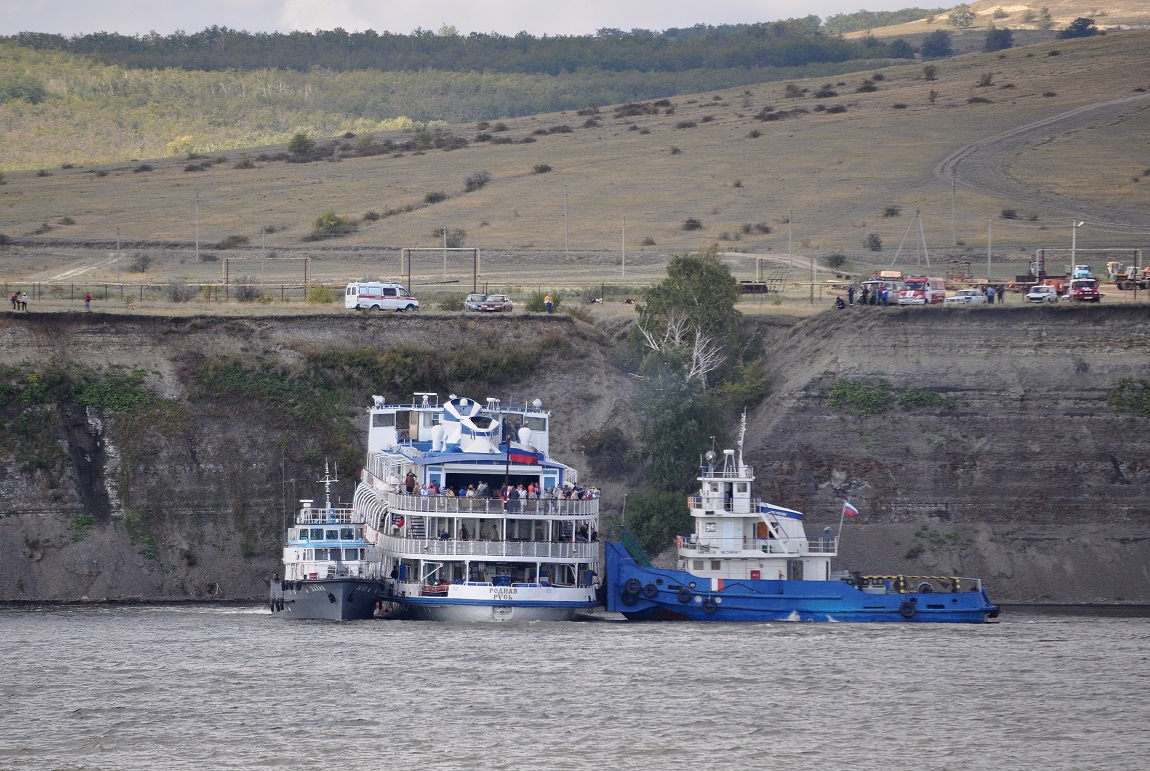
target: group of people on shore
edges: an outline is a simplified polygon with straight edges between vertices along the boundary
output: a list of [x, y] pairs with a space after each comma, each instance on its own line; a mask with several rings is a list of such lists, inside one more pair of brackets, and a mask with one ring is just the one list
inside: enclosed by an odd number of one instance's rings
[[12, 306], [12, 310], [27, 311], [28, 297], [27, 292], [13, 292], [10, 298]]

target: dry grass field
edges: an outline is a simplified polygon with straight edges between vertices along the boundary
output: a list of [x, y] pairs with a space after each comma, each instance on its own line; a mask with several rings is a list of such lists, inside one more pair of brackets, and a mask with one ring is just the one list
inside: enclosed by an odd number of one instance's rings
[[[312, 281], [337, 283], [368, 275], [400, 278], [400, 248], [440, 246], [437, 229], [464, 230], [464, 244], [482, 250], [480, 285], [521, 294], [540, 288], [635, 287], [660, 279], [670, 255], [718, 242], [738, 278], [785, 277], [789, 292], [752, 308], [809, 312], [811, 264], [838, 252], [848, 257], [843, 270], [857, 275], [890, 268], [941, 273], [947, 261], [969, 262], [975, 278], [986, 278], [988, 224], [992, 224], [992, 279], [1023, 273], [1036, 248], [1069, 248], [1072, 217], [1087, 220], [1075, 234], [1078, 249], [1149, 246], [1150, 215], [1126, 228], [1109, 225], [1108, 206], [1150, 212], [1150, 31], [1127, 31], [1094, 38], [1045, 42], [992, 54], [974, 53], [936, 62], [937, 80], [925, 80], [922, 62], [832, 78], [835, 96], [815, 97], [827, 78], [795, 82], [807, 94], [788, 98], [783, 82], [674, 98], [674, 113], [618, 118], [613, 107], [602, 107], [594, 126], [573, 111], [505, 121], [512, 144], [474, 143], [463, 149], [294, 164], [259, 160], [253, 168], [237, 169], [238, 151], [204, 171], [188, 172], [186, 158], [147, 159], [152, 171], [136, 172], [139, 161], [110, 166], [7, 173], [0, 189], [0, 230], [16, 243], [1, 254], [0, 280], [7, 286], [59, 282], [39, 308], [74, 307], [73, 291], [117, 281], [145, 283], [180, 277], [192, 283], [220, 281], [226, 256], [231, 277], [246, 275], [268, 283], [302, 283], [302, 265], [279, 258], [309, 256]], [[1005, 173], [1036, 191], [1082, 202], [1079, 210], [1039, 206], [952, 185], [934, 173], [942, 159], [972, 142], [1078, 108], [1127, 96], [1136, 100], [1076, 130], [1044, 137], [1000, 159]], [[471, 289], [471, 256], [420, 251], [411, 266], [417, 294]], [[361, 220], [356, 233], [337, 239], [307, 243], [314, 219], [329, 210]], [[465, 194], [465, 180], [479, 170], [491, 174], [488, 185]], [[767, 106], [775, 112], [806, 110], [778, 121], [755, 118]], [[224, 250], [214, 245], [232, 236], [247, 237], [249, 246]], [[928, 256], [919, 253], [915, 211], [920, 209]], [[130, 271], [139, 253], [154, 258], [146, 273]], [[872, 232], [882, 238], [882, 251], [869, 251], [863, 243]], [[475, 124], [450, 127], [454, 133], [474, 140]], [[427, 206], [425, 195], [443, 191], [447, 200]], [[834, 281], [834, 273], [819, 268], [817, 282]], [[372, 222], [364, 213], [400, 211]], [[566, 125], [571, 133], [534, 133]], [[1014, 208], [1019, 217], [1002, 220], [1001, 211]], [[684, 230], [688, 219], [698, 220], [701, 229]], [[255, 148], [252, 156], [284, 148]], [[267, 293], [278, 306], [278, 288]]]

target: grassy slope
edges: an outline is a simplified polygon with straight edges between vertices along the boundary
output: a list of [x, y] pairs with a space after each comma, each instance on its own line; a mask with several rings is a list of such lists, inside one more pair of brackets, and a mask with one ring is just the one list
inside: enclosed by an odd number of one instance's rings
[[[302, 164], [265, 163], [252, 170], [232, 169], [237, 154], [206, 172], [186, 173], [182, 159], [154, 160], [155, 172], [133, 174], [129, 163], [98, 178], [85, 169], [56, 170], [48, 178], [15, 171], [0, 190], [0, 232], [19, 237], [70, 216], [76, 224], [56, 227], [46, 237], [114, 240], [118, 226], [126, 239], [195, 239], [195, 195], [200, 195], [200, 234], [204, 245], [235, 233], [259, 243], [262, 226], [277, 227], [268, 245], [286, 252], [297, 247], [321, 255], [326, 248], [436, 246], [432, 232], [443, 225], [468, 231], [468, 244], [490, 249], [584, 250], [618, 251], [623, 216], [627, 219], [628, 253], [637, 260], [642, 238], [654, 239], [660, 253], [696, 247], [750, 223], [768, 222], [776, 232], [725, 243], [730, 249], [786, 251], [785, 215], [794, 210], [794, 251], [803, 254], [844, 251], [857, 267], [886, 265], [910, 224], [907, 214], [922, 208], [929, 244], [950, 244], [951, 187], [932, 178], [937, 161], [972, 140], [1081, 105], [1133, 94], [1136, 87], [1148, 87], [1144, 65], [1150, 58], [1150, 33], [1141, 31], [1013, 49], [1000, 55], [972, 54], [939, 63], [939, 80], [925, 83], [919, 64], [887, 68], [877, 93], [853, 93], [870, 72], [834, 78], [841, 97], [785, 99], [779, 83], [676, 99], [675, 114], [616, 120], [606, 108], [599, 127], [540, 137], [534, 144], [477, 144], [463, 150]], [[1103, 204], [1118, 198], [1150, 207], [1150, 183], [1130, 180], [1150, 165], [1146, 144], [1148, 111], [1116, 127], [1104, 125], [1027, 151], [1011, 165], [1013, 173]], [[327, 209], [350, 215], [420, 203], [426, 192], [441, 190], [452, 196], [446, 202], [363, 225], [357, 235], [306, 247], [301, 242], [315, 216]], [[1019, 261], [1036, 246], [1063, 246], [1062, 218], [1038, 211], [1039, 223], [1003, 223], [994, 230], [996, 250], [1012, 245]], [[1012, 203], [962, 191], [957, 198], [957, 231], [976, 265], [985, 251], [986, 219]], [[579, 127], [584, 119], [566, 112], [507, 121], [514, 138], [561, 123]], [[813, 108], [844, 104], [844, 114], [815, 113], [767, 124], [753, 118], [763, 106]], [[493, 181], [480, 191], [462, 195], [465, 177], [479, 169], [490, 171]], [[879, 255], [863, 251], [862, 242], [868, 232], [880, 233], [888, 249]], [[685, 233], [680, 226], [689, 216], [702, 220], [705, 230]], [[995, 87], [981, 90], [976, 84], [983, 73], [994, 72]], [[903, 217], [882, 218], [887, 205], [902, 206]], [[990, 96], [992, 104], [967, 104], [970, 96]], [[542, 162], [554, 168], [548, 175], [531, 173]], [[454, 129], [473, 137], [474, 124]], [[826, 80], [799, 83], [816, 90]], [[695, 128], [676, 128], [681, 121], [696, 121]], [[564, 226], [564, 191], [567, 195], [568, 227]]]

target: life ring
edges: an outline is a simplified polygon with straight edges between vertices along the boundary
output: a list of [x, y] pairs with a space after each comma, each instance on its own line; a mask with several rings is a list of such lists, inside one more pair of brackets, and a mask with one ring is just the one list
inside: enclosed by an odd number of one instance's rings
[[717, 609], [718, 605], [716, 599], [709, 596], [703, 599], [702, 606], [703, 610], [707, 613], [714, 613]]
[[658, 594], [658, 590], [654, 583], [649, 583], [643, 587], [642, 592], [643, 596], [648, 599], [655, 599]]
[[642, 588], [641, 582], [636, 578], [629, 578], [625, 584], [624, 591], [631, 594], [638, 595]]
[[692, 595], [690, 591], [684, 587], [679, 590], [677, 594], [677, 598], [680, 603], [686, 604], [691, 601]]
[[898, 612], [904, 618], [909, 619], [915, 616], [917, 609], [915, 604], [904, 600], [900, 605]]
[[621, 597], [621, 600], [623, 604], [630, 607], [636, 604], [638, 600], [638, 595], [630, 592], [624, 592]]

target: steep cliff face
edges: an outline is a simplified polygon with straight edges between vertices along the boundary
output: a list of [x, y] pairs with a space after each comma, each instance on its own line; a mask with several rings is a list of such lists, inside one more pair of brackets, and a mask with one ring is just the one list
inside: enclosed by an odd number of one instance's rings
[[[1102, 308], [850, 309], [795, 322], [763, 321], [772, 394], [749, 414], [746, 457], [756, 467], [760, 495], [806, 512], [810, 528], [837, 527], [843, 498], [861, 508], [862, 516], [844, 524], [842, 565], [877, 573], [982, 576], [1000, 601], [1150, 602], [1150, 419], [1113, 408], [1107, 396], [1123, 378], [1150, 379], [1150, 319], [1142, 308]], [[524, 401], [540, 397], [556, 416], [553, 452], [586, 471], [575, 444], [584, 433], [612, 423], [635, 436], [631, 380], [611, 365], [611, 337], [562, 317], [333, 316], [246, 319], [129, 317], [89, 314], [12, 315], [0, 316], [0, 356], [15, 371], [72, 362], [94, 369], [147, 370], [144, 387], [166, 398], [157, 406], [132, 414], [71, 403], [11, 405], [7, 414], [42, 419], [43, 431], [24, 434], [58, 452], [48, 471], [10, 441], [0, 448], [0, 600], [258, 598], [277, 569], [284, 523], [301, 497], [313, 497], [329, 445], [314, 441], [314, 427], [284, 419], [289, 406], [241, 395], [211, 398], [196, 390], [196, 372], [221, 357], [293, 368], [319, 353], [337, 364], [345, 352], [415, 347], [429, 357], [469, 357], [481, 350], [536, 350], [518, 372], [488, 372], [492, 389], [470, 395]], [[828, 396], [840, 380], [888, 384], [893, 401], [888, 410], [864, 417], [831, 408]], [[403, 397], [367, 382], [343, 406], [347, 457], [358, 459], [364, 447], [359, 415], [371, 392]], [[627, 482], [622, 478], [603, 481], [605, 518], [616, 517]], [[358, 468], [344, 464], [339, 494], [348, 500]]]
[[[441, 357], [477, 357], [482, 350], [537, 351], [519, 372], [489, 372], [494, 389], [471, 395], [522, 402], [539, 398], [554, 412], [559, 430], [552, 449], [580, 467], [575, 440], [590, 427], [613, 422], [630, 431], [630, 384], [609, 364], [601, 334], [564, 318], [367, 317], [356, 315], [262, 319], [123, 317], [90, 314], [0, 316], [0, 356], [17, 372], [74, 364], [97, 370], [146, 371], [143, 387], [165, 397], [145, 410], [126, 413], [63, 401], [21, 405], [21, 391], [4, 391], [14, 430], [32, 413], [46, 428], [28, 440], [46, 445], [48, 461], [31, 463], [10, 444], [0, 461], [0, 550], [10, 558], [0, 561], [0, 600], [258, 598], [265, 595], [267, 577], [278, 571], [285, 521], [302, 497], [315, 498], [327, 451], [353, 459], [340, 468], [339, 496], [350, 501], [366, 436], [359, 417], [373, 392], [397, 399], [411, 396], [363, 384], [341, 408], [349, 448], [314, 442], [315, 425], [293, 424], [291, 405], [234, 392], [217, 399], [195, 392], [197, 371], [223, 358], [289, 370], [311, 355], [325, 353], [337, 368], [342, 357], [406, 346], [429, 361]], [[559, 340], [553, 351], [540, 340]]]
[[[1150, 602], [1150, 419], [1117, 410], [1107, 399], [1123, 378], [1150, 379], [1150, 321], [1144, 307], [1079, 307], [935, 309], [850, 309], [813, 318], [796, 325], [770, 358], [774, 394], [749, 425], [749, 456], [758, 461], [760, 490], [836, 526], [843, 498], [861, 508], [863, 517], [844, 526], [844, 560], [877, 572], [983, 576], [1003, 601]], [[890, 383], [892, 395], [937, 393], [939, 404], [899, 406], [865, 418], [830, 409], [827, 397], [838, 378]]]

